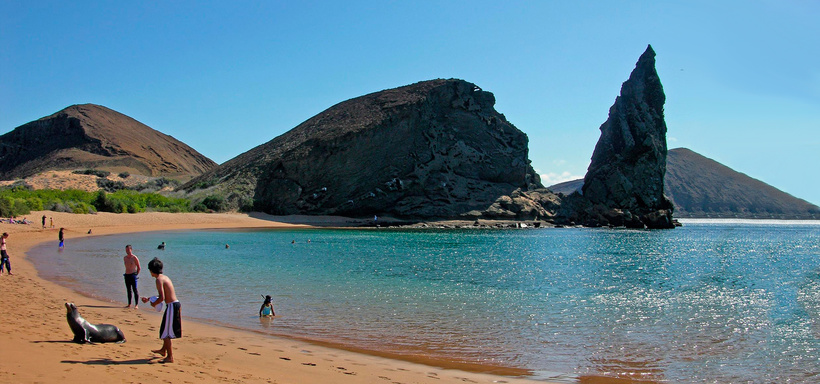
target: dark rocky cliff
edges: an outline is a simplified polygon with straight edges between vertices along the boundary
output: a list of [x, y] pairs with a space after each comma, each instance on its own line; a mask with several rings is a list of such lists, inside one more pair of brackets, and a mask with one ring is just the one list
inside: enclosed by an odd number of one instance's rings
[[586, 215], [582, 220], [589, 225], [611, 225], [632, 227], [671, 228], [673, 205], [664, 195], [664, 179], [667, 153], [666, 136], [667, 129], [664, 118], [665, 95], [655, 67], [655, 53], [650, 45], [639, 59], [628, 80], [623, 83], [620, 94], [610, 109], [608, 119], [600, 127], [601, 135], [594, 151], [582, 189], [584, 199], [592, 206], [582, 208]]
[[495, 97], [467, 81], [452, 79], [427, 81], [366, 95], [337, 104], [282, 135], [231, 160], [187, 184], [184, 188], [195, 195], [222, 194], [230, 208], [253, 208], [275, 214], [298, 214], [362, 216], [376, 214], [408, 218], [521, 217], [542, 212], [538, 207], [522, 207], [522, 199], [515, 200], [509, 195], [541, 186], [539, 177], [529, 164], [527, 136], [494, 109]]
[[71, 106], [54, 114], [23, 125], [0, 137], [0, 179], [10, 179], [26, 177], [49, 170], [69, 170], [83, 168], [93, 168], [118, 172], [127, 172], [149, 176], [169, 176], [187, 180], [216, 166], [214, 162], [173, 137], [161, 133], [127, 116], [102, 106], [89, 104]]

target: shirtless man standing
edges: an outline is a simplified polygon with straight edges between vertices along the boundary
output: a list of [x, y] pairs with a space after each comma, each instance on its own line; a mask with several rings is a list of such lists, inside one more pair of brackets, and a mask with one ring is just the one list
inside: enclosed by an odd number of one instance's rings
[[127, 309], [131, 307], [132, 290], [133, 288], [134, 308], [138, 308], [139, 298], [137, 283], [138, 275], [141, 269], [139, 261], [136, 255], [133, 254], [131, 244], [125, 246], [126, 255], [123, 259], [125, 268], [124, 278], [127, 291], [128, 303]]
[[[149, 304], [155, 307], [165, 302], [165, 312], [161, 321], [160, 330], [160, 337], [163, 341], [163, 345], [161, 349], [151, 351], [166, 357], [160, 362], [165, 363], [174, 363], [172, 344], [172, 339], [178, 338], [182, 338], [181, 313], [181, 305], [176, 296], [174, 286], [170, 278], [163, 274], [163, 263], [156, 257], [148, 263], [148, 268], [152, 275], [156, 280], [156, 285], [158, 294], [156, 299]], [[149, 302], [149, 297], [144, 297], [140, 299], [145, 303]]]

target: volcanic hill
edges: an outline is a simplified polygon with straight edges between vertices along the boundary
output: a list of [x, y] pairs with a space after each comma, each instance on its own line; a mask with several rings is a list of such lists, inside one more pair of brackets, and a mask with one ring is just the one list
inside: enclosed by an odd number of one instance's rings
[[685, 148], [678, 148], [669, 151], [666, 180], [666, 193], [676, 206], [676, 215], [683, 217], [769, 218], [776, 219], [820, 219], [820, 207], [793, 196], [761, 181], [753, 178]]
[[528, 137], [494, 109], [495, 97], [471, 83], [455, 79], [438, 79], [377, 92], [342, 102], [320, 113], [282, 135], [235, 158], [191, 181], [182, 187], [195, 194], [215, 194], [225, 196], [227, 207], [253, 209], [280, 215], [295, 214], [362, 216], [376, 214], [407, 218], [451, 218], [486, 210], [501, 196], [509, 195], [516, 190], [543, 187], [528, 158]]
[[26, 177], [47, 171], [81, 169], [99, 169], [118, 173], [123, 172], [148, 176], [162, 176], [187, 180], [213, 168], [216, 164], [187, 145], [169, 136], [159, 132], [125, 115], [102, 106], [91, 104], [70, 106], [54, 114], [20, 126], [0, 137], [0, 179], [6, 180]]

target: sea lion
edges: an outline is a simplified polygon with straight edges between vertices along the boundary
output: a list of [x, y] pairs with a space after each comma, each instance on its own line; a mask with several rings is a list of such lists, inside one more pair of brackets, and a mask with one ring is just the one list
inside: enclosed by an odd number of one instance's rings
[[71, 341], [78, 343], [95, 342], [103, 343], [108, 342], [124, 343], [125, 339], [123, 332], [116, 326], [108, 324], [100, 324], [96, 325], [90, 323], [81, 317], [76, 306], [72, 303], [65, 303], [66, 311], [66, 318], [75, 338]]

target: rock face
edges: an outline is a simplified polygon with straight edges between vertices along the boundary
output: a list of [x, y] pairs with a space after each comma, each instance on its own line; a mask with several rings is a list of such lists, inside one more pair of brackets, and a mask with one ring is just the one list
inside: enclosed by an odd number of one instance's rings
[[229, 208], [252, 208], [274, 214], [341, 215], [359, 217], [375, 214], [411, 218], [514, 217], [532, 212], [513, 203], [504, 205], [497, 201], [500, 197], [542, 186], [528, 159], [528, 137], [494, 109], [495, 97], [471, 83], [458, 79], [443, 80], [439, 79], [369, 94], [337, 104], [282, 135], [231, 160], [182, 187], [196, 195], [219, 194], [225, 196]]
[[117, 172], [126, 172], [149, 176], [166, 176], [187, 180], [216, 166], [214, 162], [172, 137], [161, 133], [127, 116], [102, 106], [89, 104], [71, 106], [54, 114], [23, 125], [0, 137], [0, 179], [22, 178], [46, 171], [92, 168]]
[[595, 148], [582, 190], [584, 198], [593, 206], [587, 209], [589, 225], [624, 225], [630, 227], [671, 228], [673, 205], [664, 195], [664, 179], [667, 153], [666, 136], [667, 129], [664, 118], [665, 95], [655, 67], [655, 54], [650, 45], [638, 61], [628, 80], [623, 83], [620, 94], [610, 109], [607, 121], [600, 126], [601, 136]]

